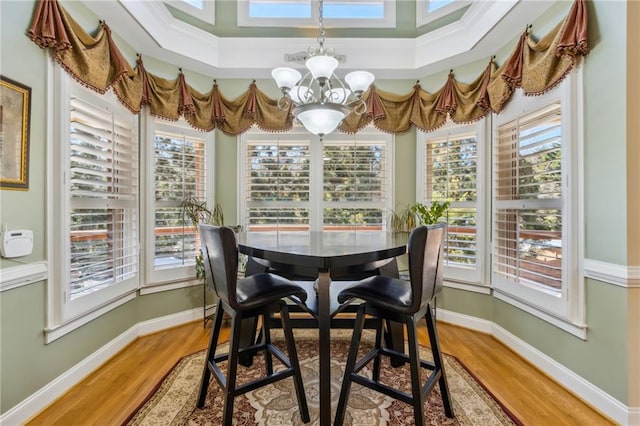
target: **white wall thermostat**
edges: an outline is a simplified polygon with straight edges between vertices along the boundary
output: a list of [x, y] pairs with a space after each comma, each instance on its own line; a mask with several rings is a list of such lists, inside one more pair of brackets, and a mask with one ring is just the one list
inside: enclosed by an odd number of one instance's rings
[[11, 258], [30, 255], [33, 250], [33, 232], [30, 230], [6, 230], [1, 233], [0, 240], [0, 253], [2, 257]]

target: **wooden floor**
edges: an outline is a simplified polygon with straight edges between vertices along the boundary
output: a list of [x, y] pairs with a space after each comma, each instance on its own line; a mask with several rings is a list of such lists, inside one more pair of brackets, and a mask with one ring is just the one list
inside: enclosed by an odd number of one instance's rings
[[[138, 339], [30, 421], [26, 425], [119, 425], [132, 413], [179, 359], [183, 356], [207, 347], [210, 327], [203, 328], [201, 321], [164, 331]], [[444, 323], [438, 323], [438, 330], [443, 351], [455, 356], [465, 364], [502, 403], [526, 425], [609, 425], [614, 424], [601, 415], [518, 356], [491, 336]], [[422, 343], [428, 344], [426, 330], [421, 336]], [[221, 338], [228, 339], [228, 328]]]

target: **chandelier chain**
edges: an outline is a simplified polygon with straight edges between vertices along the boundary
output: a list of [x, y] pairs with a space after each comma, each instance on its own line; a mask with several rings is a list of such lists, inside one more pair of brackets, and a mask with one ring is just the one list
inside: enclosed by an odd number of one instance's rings
[[317, 38], [320, 47], [320, 51], [321, 55], [324, 51], [324, 49], [325, 35], [326, 35], [324, 27], [323, 6], [323, 0], [319, 0], [319, 35]]

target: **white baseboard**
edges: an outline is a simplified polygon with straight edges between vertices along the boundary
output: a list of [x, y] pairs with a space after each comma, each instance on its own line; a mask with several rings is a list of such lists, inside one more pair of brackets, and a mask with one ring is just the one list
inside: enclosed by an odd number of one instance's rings
[[177, 313], [145, 321], [137, 324], [138, 331], [137, 335], [138, 337], [146, 335], [179, 325], [199, 320], [203, 320], [203, 308], [199, 307], [190, 310]]
[[442, 321], [474, 330], [490, 334], [508, 347], [552, 378], [561, 385], [591, 405], [597, 410], [622, 425], [640, 425], [640, 407], [629, 407], [542, 352], [493, 322], [438, 308], [437, 313], [437, 318]]
[[436, 318], [437, 320], [453, 324], [491, 335], [493, 322], [468, 315], [446, 310], [441, 308], [436, 308]]
[[119, 352], [138, 337], [172, 327], [202, 319], [202, 307], [138, 323], [133, 326], [68, 370], [24, 400], [0, 416], [0, 424], [4, 426], [17, 426], [22, 424], [42, 410]]

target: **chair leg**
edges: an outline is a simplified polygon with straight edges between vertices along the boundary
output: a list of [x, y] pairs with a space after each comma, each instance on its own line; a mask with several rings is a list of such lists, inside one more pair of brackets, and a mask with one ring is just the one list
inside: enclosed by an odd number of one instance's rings
[[240, 346], [240, 338], [241, 320], [239, 316], [234, 314], [231, 321], [231, 339], [229, 351], [226, 380], [226, 386], [224, 390], [224, 398], [223, 419], [222, 424], [225, 426], [232, 426], [234, 400], [236, 395], [236, 381], [239, 358], [238, 354]]
[[221, 327], [222, 321], [224, 314], [224, 310], [219, 302], [214, 315], [214, 320], [213, 320], [211, 336], [204, 367], [197, 404], [197, 408], [204, 408], [206, 397], [211, 377], [211, 372], [209, 364], [214, 358]]
[[431, 307], [429, 304], [425, 317], [428, 332], [435, 366], [441, 373], [439, 381], [439, 385], [446, 416], [450, 418], [454, 417], [450, 394], [444, 368], [444, 364], [439, 344], [439, 340], [437, 334], [435, 319], [432, 313]]
[[[266, 346], [271, 345], [271, 340], [269, 320], [269, 312], [265, 312], [263, 315], [262, 339]], [[272, 355], [270, 351], [265, 347], [264, 354], [266, 371], [267, 375], [273, 375], [273, 366]]]
[[420, 376], [421, 371], [419, 350], [417, 336], [416, 320], [412, 317], [408, 317], [406, 322], [407, 326], [407, 331], [411, 377], [413, 402], [415, 422], [415, 426], [423, 426], [425, 423], [424, 408], [424, 401]]
[[[383, 327], [383, 322], [382, 318], [378, 317], [376, 321], [376, 326], [375, 347], [379, 354], [382, 346], [382, 337], [384, 332]], [[374, 358], [372, 377], [373, 381], [379, 382], [380, 372], [381, 356], [379, 355]]]
[[[294, 371], [294, 384], [302, 421], [307, 424], [310, 420], [310, 416], [303, 385], [303, 381], [299, 362], [292, 329], [290, 321], [288, 308], [285, 302], [281, 302], [281, 321], [285, 337], [291, 366]], [[264, 331], [268, 332], [268, 328]]]
[[347, 360], [339, 399], [336, 411], [336, 416], [334, 422], [335, 425], [343, 425], [347, 400], [350, 392], [351, 382], [351, 376], [355, 368], [356, 360], [365, 319], [365, 304], [363, 303], [358, 308], [349, 352]]

